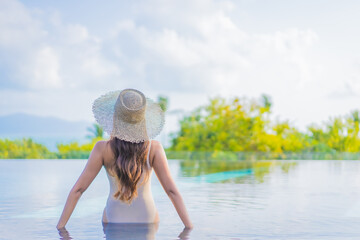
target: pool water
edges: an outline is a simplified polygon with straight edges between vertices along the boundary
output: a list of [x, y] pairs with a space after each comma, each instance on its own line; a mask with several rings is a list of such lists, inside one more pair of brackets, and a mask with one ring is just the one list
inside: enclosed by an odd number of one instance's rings
[[185, 202], [194, 226], [193, 231], [183, 231], [183, 225], [167, 195], [163, 190], [154, 172], [152, 178], [152, 191], [160, 216], [160, 223], [156, 225], [113, 225], [103, 226], [101, 222], [102, 213], [109, 190], [108, 181], [103, 168], [99, 174], [81, 198], [66, 227], [67, 231], [58, 233], [56, 225], [69, 191], [77, 179], [86, 163], [86, 160], [0, 160], [0, 239], [167, 239], [339, 239], [358, 239], [360, 232], [360, 161], [344, 160], [334, 160], [260, 161], [248, 163], [224, 161], [216, 162], [169, 160], [169, 166]]

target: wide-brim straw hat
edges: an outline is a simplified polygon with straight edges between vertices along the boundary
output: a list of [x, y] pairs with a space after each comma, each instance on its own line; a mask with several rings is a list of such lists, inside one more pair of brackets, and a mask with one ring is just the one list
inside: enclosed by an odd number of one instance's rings
[[114, 136], [122, 140], [137, 143], [155, 138], [161, 131], [165, 123], [165, 115], [159, 104], [148, 98], [139, 90], [129, 88], [123, 90], [111, 91], [98, 97], [93, 103], [92, 107], [93, 115], [97, 122], [110, 136]]

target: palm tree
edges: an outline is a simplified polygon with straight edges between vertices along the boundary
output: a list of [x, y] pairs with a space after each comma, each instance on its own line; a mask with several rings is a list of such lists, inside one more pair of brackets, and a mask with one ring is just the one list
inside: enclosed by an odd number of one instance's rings
[[269, 109], [269, 111], [272, 106], [272, 104], [271, 97], [269, 95], [263, 94], [261, 95], [262, 101], [262, 103], [264, 107]]
[[95, 123], [91, 126], [93, 127], [88, 127], [87, 129], [90, 133], [91, 134], [87, 135], [87, 138], [93, 139], [94, 138], [103, 138], [104, 134], [104, 130], [103, 129], [99, 124]]
[[351, 112], [351, 115], [354, 122], [358, 124], [360, 123], [360, 114], [358, 110], [355, 110]]
[[169, 101], [167, 96], [160, 95], [159, 97], [158, 95], [158, 99], [157, 101], [161, 108], [164, 112], [168, 109]]

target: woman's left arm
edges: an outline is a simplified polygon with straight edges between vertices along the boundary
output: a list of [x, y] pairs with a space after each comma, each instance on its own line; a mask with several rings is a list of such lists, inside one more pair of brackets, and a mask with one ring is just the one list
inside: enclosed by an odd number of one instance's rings
[[87, 163], [83, 171], [79, 177], [77, 181], [71, 190], [68, 196], [62, 213], [58, 223], [56, 227], [59, 229], [64, 228], [70, 217], [76, 205], [82, 194], [88, 187], [100, 171], [103, 164], [103, 157], [102, 152], [104, 141], [98, 141], [95, 145], [91, 152]]

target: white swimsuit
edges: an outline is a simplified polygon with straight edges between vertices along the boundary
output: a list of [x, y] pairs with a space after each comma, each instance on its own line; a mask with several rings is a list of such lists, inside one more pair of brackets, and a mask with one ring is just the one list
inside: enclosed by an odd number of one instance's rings
[[147, 165], [150, 170], [150, 174], [149, 178], [146, 182], [141, 185], [144, 175], [142, 175], [137, 187], [138, 196], [132, 201], [130, 205], [120, 200], [113, 197], [113, 196], [118, 189], [116, 182], [116, 178], [112, 176], [106, 171], [109, 180], [110, 186], [110, 190], [105, 209], [106, 216], [108, 223], [153, 223], [156, 217], [157, 211], [152, 194], [151, 189], [151, 181], [152, 169], [149, 163], [149, 157], [151, 145], [151, 141], [150, 139], [149, 150], [147, 156]]

